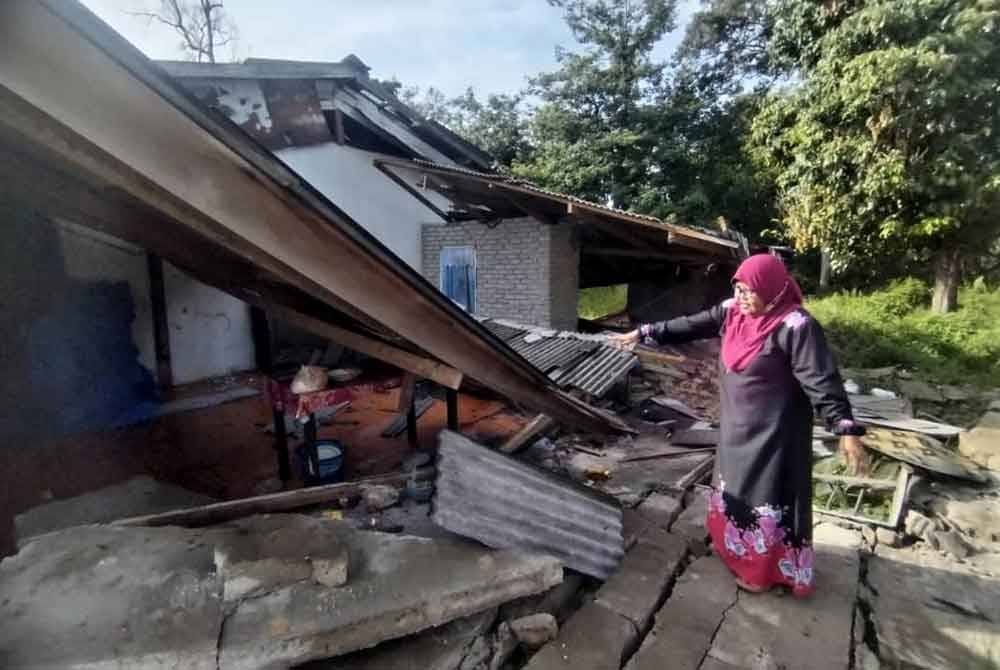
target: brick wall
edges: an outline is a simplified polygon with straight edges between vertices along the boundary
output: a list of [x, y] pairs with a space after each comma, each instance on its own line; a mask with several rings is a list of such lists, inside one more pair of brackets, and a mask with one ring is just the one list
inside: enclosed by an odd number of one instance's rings
[[477, 273], [477, 311], [480, 315], [513, 320], [528, 324], [563, 329], [575, 329], [576, 323], [579, 256], [572, 225], [564, 223], [556, 225], [543, 224], [531, 218], [505, 220], [493, 228], [474, 222], [450, 225], [424, 225], [422, 229], [422, 266], [425, 277], [439, 289], [441, 249], [448, 246], [471, 246], [476, 250]]

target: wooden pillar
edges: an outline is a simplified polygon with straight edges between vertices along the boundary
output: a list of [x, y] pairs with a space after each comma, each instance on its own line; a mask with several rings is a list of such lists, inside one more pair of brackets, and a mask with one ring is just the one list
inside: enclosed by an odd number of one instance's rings
[[150, 289], [150, 297], [152, 313], [154, 342], [156, 363], [156, 377], [159, 388], [165, 389], [173, 386], [166, 298], [162, 259], [154, 254], [147, 253], [147, 266]]
[[447, 424], [449, 429], [453, 431], [459, 431], [458, 401], [458, 391], [451, 389], [446, 389], [447, 417]]

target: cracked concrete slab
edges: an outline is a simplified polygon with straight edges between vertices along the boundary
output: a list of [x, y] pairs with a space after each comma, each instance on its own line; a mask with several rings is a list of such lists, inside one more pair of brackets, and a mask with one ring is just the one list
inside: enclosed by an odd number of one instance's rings
[[627, 670], [661, 670], [668, 667], [674, 670], [698, 670], [726, 613], [737, 601], [737, 589], [730, 572], [717, 558], [710, 556], [693, 561], [678, 578], [668, 600], [655, 616], [654, 626], [626, 667]]
[[[90, 526], [69, 529], [37, 538], [15, 556], [0, 562], [0, 667], [7, 669], [73, 668], [79, 670], [178, 668], [201, 670], [270, 670], [351, 652], [493, 608], [512, 599], [544, 591], [562, 580], [562, 567], [556, 559], [522, 552], [494, 552], [462, 539], [436, 540], [352, 530], [346, 523], [295, 515], [278, 515], [215, 528], [197, 529]], [[310, 544], [310, 537], [336, 537], [348, 548], [350, 580], [342, 587], [328, 587], [311, 577], [287, 584], [288, 572], [282, 569], [271, 589], [227, 604], [223, 600], [223, 577], [216, 570], [215, 547], [239, 544], [262, 527], [281, 532], [283, 539], [274, 552], [299, 569], [308, 553], [328, 559]], [[268, 560], [266, 535], [250, 542], [252, 560]]]
[[687, 543], [684, 537], [669, 535], [670, 544], [662, 547], [640, 541], [626, 555], [617, 572], [601, 587], [596, 596], [597, 602], [628, 619], [642, 632], [646, 630], [653, 615], [663, 598], [673, 578], [676, 569], [687, 553]]
[[821, 536], [815, 540], [817, 589], [813, 596], [801, 600], [775, 591], [763, 594], [740, 593], [737, 603], [726, 614], [708, 654], [711, 658], [730, 665], [766, 670], [785, 668], [808, 667], [812, 670], [844, 670], [849, 667], [854, 613], [860, 569], [860, 557], [858, 551], [849, 547], [861, 544], [860, 533], [854, 539], [840, 533], [836, 544], [826, 544]]
[[972, 670], [1000, 667], [1000, 581], [974, 574], [952, 561], [934, 554], [880, 547], [869, 560], [866, 582], [870, 587], [862, 590], [862, 596], [871, 608], [871, 618], [877, 638], [879, 656], [884, 663], [928, 670], [949, 667], [960, 667]]

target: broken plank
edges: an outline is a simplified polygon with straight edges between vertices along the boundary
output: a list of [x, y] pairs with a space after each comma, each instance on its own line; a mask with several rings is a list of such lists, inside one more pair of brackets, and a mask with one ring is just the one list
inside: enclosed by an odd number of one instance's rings
[[674, 487], [679, 490], [686, 490], [692, 486], [701, 482], [713, 469], [715, 460], [715, 456], [710, 456], [700, 463], [686, 475], [675, 483]]
[[551, 418], [544, 414], [539, 414], [535, 418], [503, 444], [499, 447], [499, 451], [506, 454], [513, 454], [527, 446], [532, 439], [553, 427], [555, 423]]
[[[398, 413], [393, 420], [381, 433], [381, 437], [397, 437], [403, 433], [407, 428], [409, 410]], [[416, 401], [414, 408], [415, 419], [421, 417], [433, 404], [434, 400], [429, 396]]]
[[404, 376], [401, 385], [397, 407], [397, 411], [401, 413], [408, 412], [413, 403], [417, 379], [414, 374], [407, 372]]
[[697, 448], [693, 449], [685, 448], [673, 448], [631, 456], [621, 460], [622, 463], [662, 459], [675, 458], [702, 453], [714, 453], [717, 447], [707, 447], [705, 448]]
[[410, 478], [423, 482], [434, 477], [435, 470], [431, 466], [413, 471], [381, 475], [344, 483], [313, 487], [211, 504], [198, 507], [179, 509], [156, 514], [131, 517], [112, 522], [115, 526], [161, 526], [172, 525], [195, 527], [220, 523], [245, 516], [281, 512], [336, 501], [342, 498], [359, 495], [363, 487], [377, 485], [403, 486]]
[[671, 354], [659, 351], [643, 346], [637, 346], [633, 349], [633, 353], [640, 359], [644, 366], [648, 363], [655, 365], [661, 365], [672, 366], [689, 360], [684, 356]]
[[671, 444], [682, 446], [717, 446], [719, 441], [719, 429], [688, 429], [678, 431], [672, 434], [670, 438]]

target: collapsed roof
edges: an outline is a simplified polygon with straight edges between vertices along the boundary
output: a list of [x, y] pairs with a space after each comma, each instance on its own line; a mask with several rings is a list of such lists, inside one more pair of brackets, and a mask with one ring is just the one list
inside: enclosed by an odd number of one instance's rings
[[0, 5], [0, 190], [5, 197], [134, 242], [163, 257], [195, 277], [290, 322], [455, 389], [466, 376], [522, 404], [579, 429], [599, 431], [626, 430], [624, 423], [561, 392], [551, 381], [402, 262], [373, 237], [235, 124], [208, 111], [161, 69], [77, 2], [58, 0], [33, 0]]

